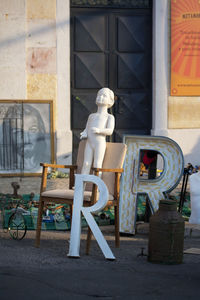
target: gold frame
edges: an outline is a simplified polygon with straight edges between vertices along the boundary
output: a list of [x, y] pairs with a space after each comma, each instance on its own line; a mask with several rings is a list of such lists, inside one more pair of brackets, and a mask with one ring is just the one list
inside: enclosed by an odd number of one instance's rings
[[[0, 99], [0, 104], [3, 103], [14, 103], [12, 104], [19, 103], [17, 104], [24, 103], [35, 104], [39, 103], [49, 104], [50, 108], [50, 126], [51, 152], [51, 163], [54, 164], [55, 162], [55, 141], [54, 143], [55, 137], [55, 128], [54, 109], [54, 101], [52, 100], [41, 100], [29, 99], [31, 100], [26, 99], [22, 100], [22, 99], [15, 100], [17, 99]], [[4, 174], [0, 173], [0, 177], [37, 177], [41, 176], [41, 172], [35, 173], [23, 173], [25, 172], [19, 173], [10, 173]]]

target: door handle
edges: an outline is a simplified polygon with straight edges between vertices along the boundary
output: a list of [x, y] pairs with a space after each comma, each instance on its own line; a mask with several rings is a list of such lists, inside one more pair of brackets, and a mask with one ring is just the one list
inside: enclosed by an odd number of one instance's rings
[[118, 96], [117, 99], [117, 107], [116, 112], [119, 114], [123, 114], [124, 111], [123, 106], [123, 99], [125, 99], [121, 96]]

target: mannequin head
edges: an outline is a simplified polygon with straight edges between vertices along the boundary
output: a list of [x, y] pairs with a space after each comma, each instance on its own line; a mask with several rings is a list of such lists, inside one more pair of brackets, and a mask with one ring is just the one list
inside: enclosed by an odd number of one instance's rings
[[97, 94], [96, 101], [97, 106], [107, 106], [109, 108], [113, 106], [114, 102], [114, 95], [113, 91], [108, 88], [103, 88], [99, 90]]

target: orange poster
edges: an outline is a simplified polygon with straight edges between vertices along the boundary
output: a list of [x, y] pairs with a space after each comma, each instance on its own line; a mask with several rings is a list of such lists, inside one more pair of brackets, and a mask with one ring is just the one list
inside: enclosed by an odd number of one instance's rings
[[200, 0], [171, 0], [171, 96], [200, 96]]

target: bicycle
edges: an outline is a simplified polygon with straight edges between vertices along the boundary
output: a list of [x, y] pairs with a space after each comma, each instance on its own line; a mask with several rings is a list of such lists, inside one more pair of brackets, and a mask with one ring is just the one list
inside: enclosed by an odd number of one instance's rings
[[25, 200], [19, 195], [17, 195], [17, 197], [14, 195], [6, 194], [8, 195], [1, 195], [0, 207], [2, 212], [2, 224], [4, 232], [9, 232], [10, 236], [14, 239], [17, 240], [21, 240], [25, 237], [27, 230], [27, 225], [25, 217], [26, 216], [31, 214], [29, 210], [28, 209], [32, 203], [33, 198], [35, 193], [31, 193], [30, 196], [29, 204], [27, 204]]
[[27, 227], [24, 215], [28, 212], [23, 208], [19, 206], [22, 204], [22, 199], [21, 199], [17, 201], [16, 207], [11, 209], [11, 214], [8, 220], [8, 231], [11, 237], [15, 240], [22, 240], [25, 236], [27, 231]]

